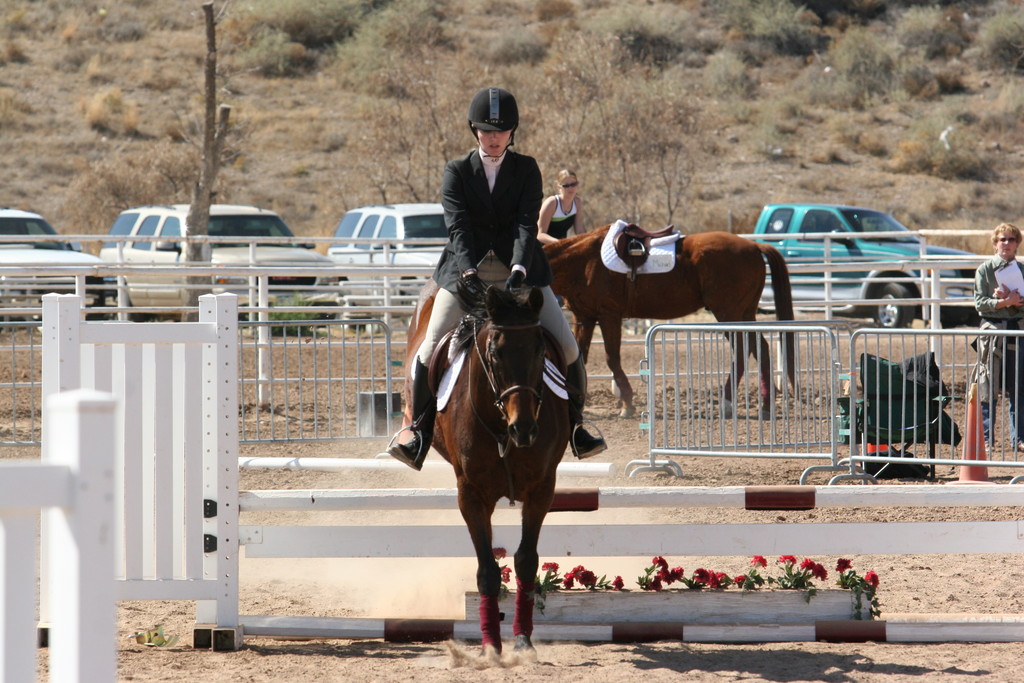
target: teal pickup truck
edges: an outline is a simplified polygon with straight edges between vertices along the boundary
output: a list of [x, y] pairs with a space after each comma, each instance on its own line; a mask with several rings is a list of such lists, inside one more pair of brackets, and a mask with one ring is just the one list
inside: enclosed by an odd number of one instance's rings
[[[827, 232], [831, 239], [831, 258], [833, 263], [851, 263], [850, 271], [832, 272], [832, 301], [878, 300], [877, 305], [851, 304], [832, 309], [834, 313], [849, 317], [872, 318], [877, 326], [887, 328], [907, 327], [923, 314], [921, 305], [895, 305], [890, 300], [920, 298], [920, 270], [905, 268], [899, 261], [922, 259], [920, 240], [889, 214], [875, 210], [850, 206], [800, 203], [796, 204], [770, 204], [763, 208], [754, 230], [755, 235], [786, 236], [782, 239], [770, 241], [783, 255], [789, 264], [824, 263], [825, 241], [819, 237]], [[940, 298], [947, 300], [973, 298], [974, 268], [966, 268], [961, 266], [940, 271]], [[825, 299], [822, 272], [809, 273], [791, 273], [794, 303], [798, 308], [802, 302], [822, 303]], [[943, 327], [978, 325], [979, 319], [973, 306], [941, 306], [940, 321]], [[958, 256], [977, 258], [974, 253], [927, 244], [927, 256]], [[882, 237], [863, 236], [863, 233], [898, 232], [908, 234]], [[868, 261], [876, 263], [871, 269], [854, 269], [851, 264]], [[879, 261], [893, 261], [892, 266], [878, 267]], [[770, 289], [766, 284], [765, 293], [766, 305], [771, 297]], [[970, 278], [968, 282], [952, 282], [961, 278]]]

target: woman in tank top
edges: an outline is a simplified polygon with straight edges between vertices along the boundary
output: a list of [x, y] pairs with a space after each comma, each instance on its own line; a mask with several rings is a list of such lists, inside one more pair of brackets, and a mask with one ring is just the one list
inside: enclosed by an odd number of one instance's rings
[[554, 242], [568, 236], [572, 231], [575, 235], [587, 231], [582, 219], [582, 201], [577, 195], [579, 182], [574, 170], [562, 169], [556, 176], [557, 193], [545, 199], [539, 213], [537, 238], [542, 244]]

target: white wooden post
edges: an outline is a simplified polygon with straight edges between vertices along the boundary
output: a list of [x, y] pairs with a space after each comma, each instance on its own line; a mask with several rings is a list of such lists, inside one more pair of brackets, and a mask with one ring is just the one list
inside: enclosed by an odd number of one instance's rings
[[43, 462], [67, 466], [72, 472], [71, 505], [61, 508], [52, 508], [46, 512], [50, 526], [48, 544], [51, 561], [60, 571], [50, 573], [49, 580], [42, 588], [55, 607], [49, 636], [51, 681], [62, 683], [86, 683], [116, 680], [116, 602], [114, 576], [114, 430], [116, 402], [111, 395], [87, 390], [80, 390], [51, 397], [48, 447], [43, 454]]
[[[36, 661], [36, 638], [32, 628], [36, 594], [36, 574], [31, 552], [35, 545], [35, 516], [26, 511], [15, 513], [0, 514], [0, 607], [0, 681], [33, 681], [35, 677]], [[4, 468], [0, 473], [9, 474], [8, 468]]]
[[37, 680], [35, 614], [37, 576], [35, 572], [36, 514], [42, 510], [51, 532], [40, 548], [41, 553], [47, 545], [54, 563], [62, 570], [41, 583], [41, 596], [57, 608], [49, 634], [50, 681], [57, 683], [108, 682], [116, 681], [116, 630], [113, 558], [114, 521], [113, 514], [113, 418], [116, 403], [110, 395], [91, 391], [75, 391], [51, 397], [47, 403], [51, 414], [49, 439], [42, 459], [0, 463], [0, 649], [0, 679], [6, 683], [33, 683]]
[[216, 624], [212, 632], [211, 645], [214, 650], [232, 650], [240, 648], [242, 637], [238, 614], [238, 559], [239, 549], [238, 526], [238, 403], [237, 304], [234, 296], [230, 301], [206, 294], [199, 299], [200, 322], [216, 324], [218, 343], [203, 345], [203, 382], [208, 388], [202, 393], [208, 405], [204, 406], [202, 432], [206, 476], [203, 484], [204, 500], [216, 502], [215, 516], [204, 516], [204, 537], [213, 536], [217, 551], [204, 554], [204, 578], [219, 580], [221, 587], [217, 600], [201, 600], [196, 602], [196, 622]]

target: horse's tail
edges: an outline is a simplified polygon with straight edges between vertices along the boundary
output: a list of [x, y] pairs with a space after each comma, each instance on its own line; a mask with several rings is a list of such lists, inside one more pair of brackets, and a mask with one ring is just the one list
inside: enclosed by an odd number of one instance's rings
[[770, 270], [776, 314], [776, 318], [781, 321], [794, 319], [794, 314], [792, 292], [788, 268], [782, 255], [776, 248], [769, 244], [761, 242], [755, 242], [767, 261]]
[[[755, 242], [767, 261], [770, 270], [777, 321], [795, 320], [792, 293], [789, 271], [783, 256], [775, 247], [767, 243]], [[795, 387], [795, 342], [793, 334], [783, 334], [785, 359], [785, 364], [791, 385]]]

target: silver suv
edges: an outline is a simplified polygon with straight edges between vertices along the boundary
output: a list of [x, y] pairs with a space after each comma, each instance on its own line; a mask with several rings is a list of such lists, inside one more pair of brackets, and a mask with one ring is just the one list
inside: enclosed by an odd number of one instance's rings
[[[122, 212], [111, 227], [108, 235], [122, 239], [104, 243], [99, 256], [106, 262], [133, 265], [173, 266], [183, 260], [181, 237], [189, 233], [186, 221], [189, 205], [152, 205], [132, 208]], [[300, 297], [308, 303], [333, 305], [337, 299], [336, 292], [319, 288], [336, 282], [335, 276], [316, 272], [321, 268], [333, 266], [332, 260], [313, 250], [311, 245], [293, 244], [257, 244], [252, 258], [248, 239], [238, 243], [211, 243], [211, 264], [226, 266], [282, 266], [308, 268], [308, 273], [301, 276], [274, 276], [269, 279], [271, 299]], [[295, 237], [278, 213], [250, 206], [215, 204], [211, 206], [208, 232], [211, 237]], [[184, 275], [147, 275], [144, 271], [126, 277], [131, 306], [182, 306], [188, 302]], [[248, 300], [248, 282], [245, 276], [226, 276], [214, 278], [214, 292], [234, 292], [244, 302]], [[150, 241], [132, 241], [126, 238], [142, 236], [161, 238]]]
[[[0, 241], [0, 266], [18, 267], [73, 266], [90, 266], [105, 265], [102, 260], [91, 254], [81, 253], [79, 245], [61, 241], [44, 241], [37, 238], [59, 234], [42, 216], [36, 213], [0, 207], [0, 235], [18, 237], [16, 239]], [[48, 292], [73, 293], [76, 289], [73, 275], [0, 275], [0, 307], [40, 307], [41, 295]], [[86, 306], [104, 306], [112, 281], [99, 275], [86, 275]]]

